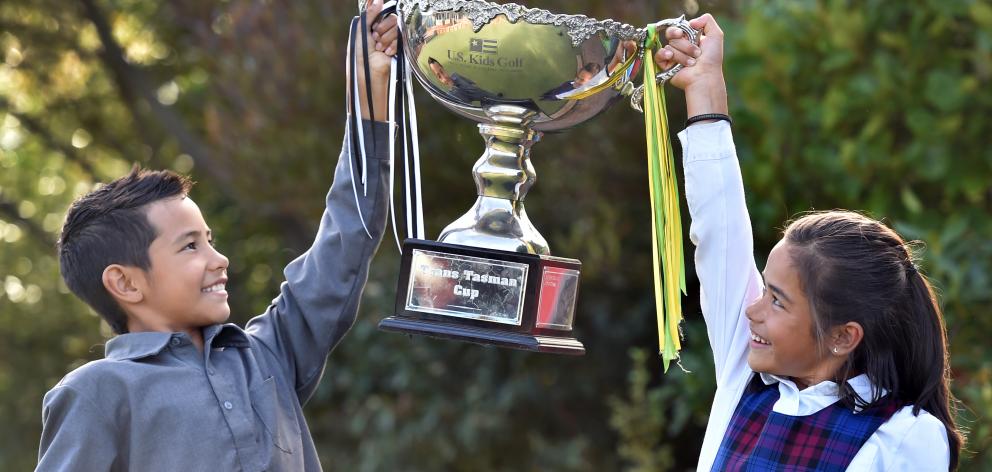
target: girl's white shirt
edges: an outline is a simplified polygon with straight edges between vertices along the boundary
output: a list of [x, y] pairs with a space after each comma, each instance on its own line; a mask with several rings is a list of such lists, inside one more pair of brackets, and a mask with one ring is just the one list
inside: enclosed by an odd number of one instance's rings
[[[747, 364], [747, 353], [750, 336], [749, 324], [744, 312], [748, 304], [760, 297], [763, 283], [754, 258], [752, 230], [746, 205], [742, 178], [729, 123], [720, 122], [695, 124], [679, 133], [683, 151], [686, 196], [691, 216], [690, 238], [696, 247], [695, 263], [700, 285], [701, 305], [714, 357], [717, 387], [696, 471], [709, 471], [743, 391], [754, 373]], [[874, 433], [856, 455], [847, 469], [853, 471], [948, 471], [949, 450], [946, 430], [940, 420], [923, 410], [915, 416], [910, 405], [899, 410]], [[778, 383], [780, 395], [772, 411], [793, 416], [806, 416], [817, 412], [838, 401], [837, 385], [829, 380], [801, 390], [789, 379], [767, 374], [759, 374], [766, 384]], [[864, 398], [870, 398], [872, 385], [864, 374], [847, 381]]]

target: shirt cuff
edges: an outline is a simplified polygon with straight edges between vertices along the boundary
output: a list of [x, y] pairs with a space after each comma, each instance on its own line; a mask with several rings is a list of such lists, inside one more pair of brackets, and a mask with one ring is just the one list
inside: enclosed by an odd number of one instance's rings
[[709, 123], [699, 123], [691, 125], [682, 131], [678, 135], [682, 145], [684, 163], [706, 160], [716, 160], [736, 157], [730, 124], [725, 121], [717, 121]]
[[369, 157], [380, 160], [389, 160], [389, 144], [392, 137], [391, 133], [390, 124], [386, 122], [374, 121], [363, 119], [362, 126], [367, 146], [371, 143], [372, 146], [368, 153]]

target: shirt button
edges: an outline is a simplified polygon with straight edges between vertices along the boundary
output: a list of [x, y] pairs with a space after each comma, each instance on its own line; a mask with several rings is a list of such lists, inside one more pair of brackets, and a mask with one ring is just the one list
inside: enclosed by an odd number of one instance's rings
[[177, 337], [173, 337], [170, 343], [173, 346], [178, 346], [180, 345], [182, 341]]
[[230, 410], [233, 408], [233, 404], [229, 401], [225, 401], [223, 404], [223, 407], [228, 410]]
[[215, 375], [215, 370], [213, 369], [208, 369], [208, 374], [212, 376]]

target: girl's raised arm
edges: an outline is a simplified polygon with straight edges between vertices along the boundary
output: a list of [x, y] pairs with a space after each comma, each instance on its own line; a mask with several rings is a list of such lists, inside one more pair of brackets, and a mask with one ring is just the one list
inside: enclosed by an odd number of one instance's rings
[[[761, 280], [754, 262], [752, 233], [745, 201], [742, 179], [728, 122], [717, 119], [698, 121], [679, 134], [683, 149], [686, 196], [691, 216], [690, 237], [696, 247], [695, 258], [696, 271], [701, 285], [701, 304], [714, 357], [719, 396], [722, 390], [742, 388], [750, 374], [746, 359], [750, 330], [743, 309], [761, 294]], [[679, 62], [685, 66], [671, 81], [674, 85], [685, 90], [688, 117], [710, 114], [728, 115], [727, 93], [722, 69], [723, 51], [723, 33], [711, 15], [707, 14], [690, 21], [692, 27], [703, 32], [699, 47], [691, 44], [679, 28], [669, 28], [666, 32], [669, 44], [655, 55], [658, 65], [666, 69]]]

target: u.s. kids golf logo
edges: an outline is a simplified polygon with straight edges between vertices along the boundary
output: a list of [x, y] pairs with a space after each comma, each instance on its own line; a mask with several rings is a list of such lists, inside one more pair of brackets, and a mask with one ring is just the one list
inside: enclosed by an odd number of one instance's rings
[[478, 66], [496, 69], [523, 69], [524, 65], [524, 59], [520, 57], [511, 58], [499, 56], [499, 45], [498, 40], [474, 37], [469, 39], [468, 44], [468, 49], [459, 51], [451, 49], [447, 50], [447, 59], [452, 62], [465, 65]]

